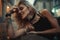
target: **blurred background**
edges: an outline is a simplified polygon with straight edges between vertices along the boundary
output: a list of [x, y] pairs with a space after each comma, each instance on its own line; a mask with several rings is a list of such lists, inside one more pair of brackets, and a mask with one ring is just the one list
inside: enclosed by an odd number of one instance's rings
[[[37, 10], [48, 9], [51, 13], [52, 11], [53, 16], [55, 17], [59, 17], [60, 15], [60, 0], [26, 0], [28, 1], [33, 5], [35, 6]], [[0, 0], [0, 17], [4, 16], [6, 13], [7, 12], [9, 12], [10, 8], [15, 5], [17, 5], [20, 0]], [[2, 12], [2, 10], [3, 10], [3, 11]]]
[[[48, 9], [51, 13], [57, 19], [60, 26], [60, 0], [26, 0], [31, 3], [31, 4], [34, 5], [36, 9], [39, 11], [39, 10], [42, 10], [42, 9]], [[20, 0], [0, 0], [0, 23], [2, 23], [5, 18], [5, 15], [7, 12], [9, 12], [10, 9], [11, 9], [12, 6], [17, 5]], [[59, 39], [60, 40], [59, 38], [60, 38], [60, 36], [58, 35], [55, 37], [55, 40]], [[1, 26], [0, 26], [0, 34], [1, 34]], [[5, 28], [3, 27], [3, 28]], [[1, 25], [1, 24], [0, 24]]]

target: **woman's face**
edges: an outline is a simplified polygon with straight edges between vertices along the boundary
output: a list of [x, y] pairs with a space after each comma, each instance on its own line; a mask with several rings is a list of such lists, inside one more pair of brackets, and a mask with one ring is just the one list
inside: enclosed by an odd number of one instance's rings
[[28, 7], [24, 6], [26, 5], [20, 4], [19, 8], [19, 12], [21, 15], [22, 19], [26, 18], [29, 13], [29, 11]]

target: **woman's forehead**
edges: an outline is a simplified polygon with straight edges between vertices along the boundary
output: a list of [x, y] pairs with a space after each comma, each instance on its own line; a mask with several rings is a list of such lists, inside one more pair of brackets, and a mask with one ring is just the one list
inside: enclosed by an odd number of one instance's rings
[[19, 7], [24, 8], [28, 8], [29, 10], [30, 7], [26, 5], [22, 4], [20, 4]]

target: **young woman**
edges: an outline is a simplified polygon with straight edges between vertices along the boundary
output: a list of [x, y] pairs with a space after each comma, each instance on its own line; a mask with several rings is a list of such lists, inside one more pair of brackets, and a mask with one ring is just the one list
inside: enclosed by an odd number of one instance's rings
[[[21, 40], [19, 39], [24, 40], [49, 40], [50, 37], [52, 38], [52, 34], [57, 33], [55, 32], [60, 32], [58, 31], [59, 27], [59, 26], [56, 19], [51, 15], [49, 11], [45, 9], [38, 12], [35, 8], [26, 1], [20, 1], [17, 8], [13, 9], [14, 13], [11, 13], [11, 18], [13, 22], [12, 21], [12, 26], [10, 23], [10, 26], [8, 28], [8, 35], [11, 39], [16, 40]], [[51, 36], [49, 36], [50, 34]], [[15, 12], [15, 10], [16, 10], [16, 11]], [[18, 11], [17, 12], [17, 10], [18, 10]], [[39, 34], [39, 35], [38, 36], [38, 34]], [[46, 37], [46, 38], [45, 39], [45, 37]], [[49, 37], [49, 38], [48, 39], [48, 37]]]

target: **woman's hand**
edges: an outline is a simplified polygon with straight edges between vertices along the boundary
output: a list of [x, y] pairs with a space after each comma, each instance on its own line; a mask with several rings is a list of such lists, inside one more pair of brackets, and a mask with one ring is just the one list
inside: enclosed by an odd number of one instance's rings
[[30, 26], [29, 27], [28, 25], [27, 30], [32, 31], [34, 30], [34, 27]]
[[28, 34], [37, 34], [37, 32], [35, 31], [32, 31], [28, 32]]
[[27, 33], [30, 34], [44, 34], [42, 32], [38, 31], [39, 32], [35, 31], [31, 31]]
[[33, 31], [34, 30], [34, 26], [33, 28], [32, 24], [28, 23], [30, 24], [27, 24], [26, 28], [30, 31]]

